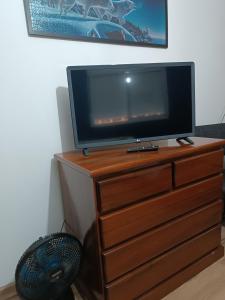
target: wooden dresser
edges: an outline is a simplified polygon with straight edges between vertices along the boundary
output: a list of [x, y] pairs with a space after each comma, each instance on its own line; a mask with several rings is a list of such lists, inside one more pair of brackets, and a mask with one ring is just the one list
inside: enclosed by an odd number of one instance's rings
[[180, 145], [175, 141], [169, 141], [168, 146], [162, 147], [158, 152], [126, 153], [127, 146], [119, 147], [112, 149], [91, 152], [89, 157], [84, 157], [81, 153], [71, 152], [55, 155], [59, 168], [67, 230], [77, 236], [83, 244], [84, 250], [84, 256], [81, 271], [76, 283], [79, 290], [85, 299], [127, 300], [132, 299], [151, 300], [160, 299], [202, 270], [223, 256], [223, 248], [221, 244], [221, 220], [223, 207], [222, 194], [223, 147], [225, 144], [224, 140], [200, 138], [193, 138], [195, 145]]

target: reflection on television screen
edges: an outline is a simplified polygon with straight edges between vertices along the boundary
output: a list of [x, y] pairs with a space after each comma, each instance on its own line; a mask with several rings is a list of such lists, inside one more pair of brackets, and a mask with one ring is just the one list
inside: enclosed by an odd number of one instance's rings
[[92, 127], [121, 125], [126, 124], [143, 122], [157, 120], [168, 119], [169, 115], [167, 74], [165, 69], [154, 69], [150, 71], [142, 68], [141, 70], [133, 70], [121, 72], [121, 70], [106, 70], [101, 73], [93, 71], [88, 73], [92, 74], [88, 78], [88, 83], [90, 110], [91, 110], [90, 119]]
[[142, 122], [154, 120], [158, 120], [167, 119], [169, 115], [162, 112], [148, 112], [150, 113], [138, 114], [127, 116], [129, 115], [111, 117], [107, 118], [99, 118], [94, 120], [94, 126], [112, 126], [116, 125], [129, 123]]

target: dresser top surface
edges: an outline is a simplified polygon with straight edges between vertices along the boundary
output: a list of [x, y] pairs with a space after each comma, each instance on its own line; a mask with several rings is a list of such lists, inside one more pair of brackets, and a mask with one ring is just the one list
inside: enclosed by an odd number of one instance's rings
[[[54, 155], [56, 159], [70, 166], [78, 171], [93, 177], [103, 177], [112, 174], [120, 173], [126, 170], [134, 170], [138, 168], [142, 168], [159, 164], [181, 158], [210, 151], [221, 148], [225, 145], [225, 140], [221, 139], [204, 138], [196, 137], [191, 137], [195, 145], [191, 145], [184, 143], [180, 144], [175, 140], [160, 141], [161, 146], [158, 151], [150, 152], [143, 152], [127, 153], [128, 145], [118, 146], [114, 148], [108, 149], [90, 150], [89, 156], [84, 156], [81, 152], [73, 151]], [[134, 144], [129, 146], [135, 146]]]

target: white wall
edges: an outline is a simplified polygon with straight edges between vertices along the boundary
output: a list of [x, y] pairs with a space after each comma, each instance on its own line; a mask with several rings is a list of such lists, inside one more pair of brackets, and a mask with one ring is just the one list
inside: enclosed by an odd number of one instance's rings
[[[218, 122], [221, 112], [225, 105], [225, 89], [224, 78], [225, 60], [224, 56], [225, 50], [224, 28], [225, 24], [225, 0], [214, 1], [210, 0], [168, 0], [169, 12], [169, 49], [162, 49], [108, 45], [33, 37], [28, 37], [26, 27], [23, 5], [22, 1], [1, 1], [0, 52], [1, 63], [0, 70], [0, 206], [0, 286], [13, 281], [15, 266], [22, 252], [35, 240], [40, 236], [60, 229], [62, 218], [62, 213], [58, 180], [55, 165], [51, 160], [54, 153], [69, 149], [73, 146], [70, 122], [66, 104], [67, 98], [64, 90], [56, 88], [67, 86], [65, 67], [69, 65], [154, 62], [169, 61], [196, 61], [196, 115], [198, 124], [208, 124]], [[58, 101], [56, 94], [57, 89]]]

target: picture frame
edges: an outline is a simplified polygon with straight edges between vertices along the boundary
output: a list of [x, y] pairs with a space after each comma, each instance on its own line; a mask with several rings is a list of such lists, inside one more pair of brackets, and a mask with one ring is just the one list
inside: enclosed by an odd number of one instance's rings
[[39, 36], [75, 40], [79, 41], [96, 42], [125, 45], [168, 48], [168, 15], [167, 0], [69, 0], [24, 0], [24, 5], [29, 36]]

